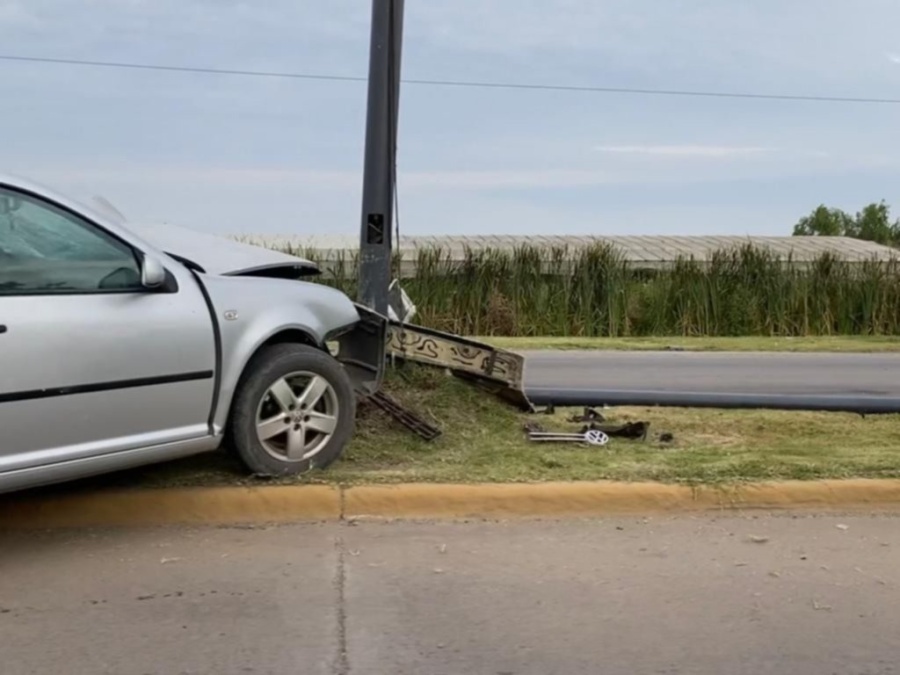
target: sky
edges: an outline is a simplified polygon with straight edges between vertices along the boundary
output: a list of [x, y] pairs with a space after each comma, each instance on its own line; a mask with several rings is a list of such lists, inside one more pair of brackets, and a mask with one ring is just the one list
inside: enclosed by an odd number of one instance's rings
[[[900, 205], [900, 104], [837, 103], [402, 85], [398, 161], [401, 235], [524, 234], [789, 234], [795, 221], [821, 203], [855, 212], [874, 200]], [[81, 198], [101, 194], [133, 221], [171, 223], [222, 234], [353, 235], [360, 229], [366, 83], [101, 68], [0, 60], [0, 172], [20, 174]], [[417, 79], [900, 99], [900, 2], [887, 0], [406, 0], [402, 78]], [[370, 1], [353, 0], [0, 0], [0, 55], [364, 77], [368, 68]]]

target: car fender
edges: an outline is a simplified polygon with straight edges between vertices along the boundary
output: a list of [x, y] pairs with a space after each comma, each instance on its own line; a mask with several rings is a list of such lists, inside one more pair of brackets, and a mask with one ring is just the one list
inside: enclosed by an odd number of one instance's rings
[[299, 281], [254, 277], [231, 277], [197, 274], [198, 281], [205, 287], [209, 300], [211, 313], [220, 338], [217, 397], [211, 422], [215, 433], [221, 433], [226, 424], [232, 400], [241, 377], [249, 361], [265, 343], [281, 333], [295, 331], [302, 333], [309, 342], [325, 350], [325, 341], [352, 328], [361, 320], [355, 304], [343, 293], [325, 285]]

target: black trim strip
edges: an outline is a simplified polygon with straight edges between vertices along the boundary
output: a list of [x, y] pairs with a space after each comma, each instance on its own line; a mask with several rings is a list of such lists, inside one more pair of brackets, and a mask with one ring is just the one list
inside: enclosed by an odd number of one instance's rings
[[141, 378], [51, 388], [27, 391], [4, 393], [0, 393], [0, 404], [90, 393], [94, 393], [126, 389], [137, 388], [211, 379], [215, 376], [213, 370], [208, 370], [153, 377]]

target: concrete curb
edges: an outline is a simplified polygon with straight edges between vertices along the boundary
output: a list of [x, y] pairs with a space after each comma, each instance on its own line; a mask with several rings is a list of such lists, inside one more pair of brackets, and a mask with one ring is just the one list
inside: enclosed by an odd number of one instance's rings
[[799, 481], [763, 483], [724, 487], [695, 487], [649, 483], [592, 482], [525, 484], [448, 485], [413, 484], [390, 486], [368, 486], [349, 488], [344, 491], [344, 517], [417, 518], [513, 517], [520, 516], [595, 516], [623, 514], [748, 509], [871, 509], [900, 507], [900, 480], [838, 480], [813, 482]]
[[355, 487], [297, 486], [186, 488], [78, 493], [50, 496], [33, 494], [0, 496], [0, 529], [27, 529], [100, 526], [203, 525], [239, 525], [369, 518], [392, 519], [442, 519], [537, 517], [582, 517], [624, 514], [745, 510], [884, 510], [900, 508], [900, 480], [853, 480], [773, 482], [724, 487], [694, 487], [647, 483], [623, 483], [607, 482], [467, 485], [411, 484]]
[[211, 488], [182, 488], [78, 493], [46, 497], [34, 495], [0, 497], [0, 529], [26, 529], [97, 526], [127, 526], [213, 524], [248, 524], [290, 522], [300, 520], [335, 520], [341, 518], [341, 497], [339, 488], [324, 486], [271, 486], [255, 488], [233, 487]]

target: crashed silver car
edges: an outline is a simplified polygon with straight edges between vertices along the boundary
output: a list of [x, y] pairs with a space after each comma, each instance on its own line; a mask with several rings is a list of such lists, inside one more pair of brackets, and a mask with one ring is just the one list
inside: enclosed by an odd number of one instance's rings
[[362, 307], [337, 290], [302, 279], [319, 271], [311, 262], [275, 251], [170, 226], [130, 227], [113, 208], [86, 206], [19, 178], [0, 176], [0, 492], [62, 481], [215, 450], [223, 446], [233, 450], [251, 472], [268, 476], [292, 474], [326, 466], [339, 456], [353, 434], [357, 395], [377, 391], [384, 362], [386, 319]]

